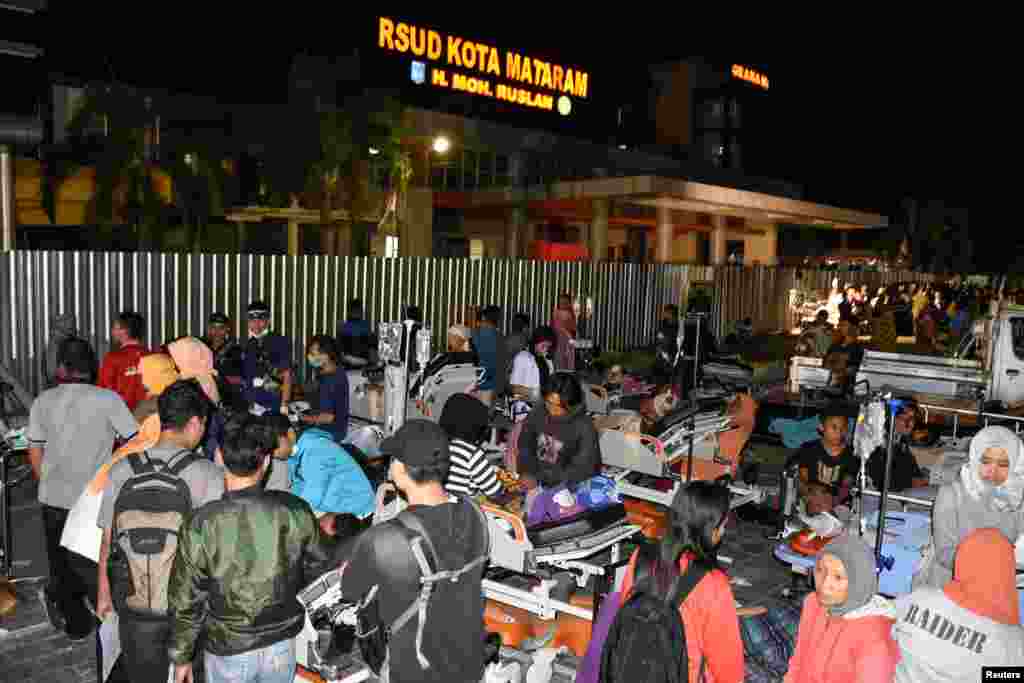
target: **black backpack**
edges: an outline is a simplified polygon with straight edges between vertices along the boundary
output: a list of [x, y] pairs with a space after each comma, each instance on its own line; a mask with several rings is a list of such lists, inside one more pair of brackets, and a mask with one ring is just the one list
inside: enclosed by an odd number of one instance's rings
[[421, 651], [422, 637], [427, 617], [427, 610], [435, 585], [441, 582], [457, 583], [464, 576], [485, 565], [490, 557], [491, 541], [487, 517], [474, 499], [460, 496], [459, 501], [470, 506], [481, 525], [483, 540], [482, 548], [468, 563], [458, 569], [448, 570], [438, 570], [438, 556], [427, 530], [416, 516], [407, 510], [399, 514], [393, 521], [413, 534], [406, 548], [396, 548], [394, 553], [411, 551], [419, 567], [420, 595], [390, 624], [384, 623], [380, 616], [378, 594], [381, 584], [374, 585], [361, 599], [358, 606], [357, 636], [362, 659], [384, 683], [390, 679], [389, 639], [412, 620], [416, 618], [416, 655], [421, 669], [426, 670], [431, 664]]
[[168, 614], [168, 583], [178, 543], [179, 529], [184, 519], [193, 509], [188, 484], [180, 476], [181, 472], [199, 458], [194, 452], [182, 450], [166, 462], [151, 459], [147, 454], [134, 454], [125, 458], [132, 469], [132, 475], [123, 485], [114, 504], [109, 569], [112, 602], [118, 612], [143, 617], [163, 618]]
[[[683, 575], [679, 574], [677, 564], [667, 568], [659, 561], [657, 544], [644, 543], [639, 546], [633, 592], [619, 610], [610, 628], [602, 651], [600, 677], [602, 683], [637, 683], [687, 683], [689, 668], [686, 632], [678, 609], [710, 568], [706, 563], [693, 561]], [[702, 657], [700, 679], [703, 680], [704, 662]]]

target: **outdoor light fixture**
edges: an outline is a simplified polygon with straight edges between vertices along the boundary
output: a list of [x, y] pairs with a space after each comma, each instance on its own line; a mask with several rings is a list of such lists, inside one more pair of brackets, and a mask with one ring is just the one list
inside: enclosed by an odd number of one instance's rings
[[42, 49], [35, 46], [22, 43], [3, 40], [0, 40], [0, 54], [31, 59], [40, 57], [45, 53]]
[[619, 150], [627, 150], [628, 148], [626, 144], [620, 144], [618, 147]]
[[372, 156], [376, 156], [380, 154], [380, 150], [376, 148], [370, 146], [369, 150], [369, 154]]
[[444, 154], [449, 151], [451, 144], [449, 139], [443, 135], [439, 135], [433, 140], [432, 149], [439, 154]]

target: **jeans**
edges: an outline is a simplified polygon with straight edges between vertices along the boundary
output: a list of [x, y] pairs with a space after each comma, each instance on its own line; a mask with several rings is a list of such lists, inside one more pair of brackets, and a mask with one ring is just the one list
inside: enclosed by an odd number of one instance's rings
[[293, 683], [296, 667], [296, 652], [294, 639], [290, 638], [261, 649], [232, 656], [220, 656], [205, 652], [206, 679], [208, 683]]

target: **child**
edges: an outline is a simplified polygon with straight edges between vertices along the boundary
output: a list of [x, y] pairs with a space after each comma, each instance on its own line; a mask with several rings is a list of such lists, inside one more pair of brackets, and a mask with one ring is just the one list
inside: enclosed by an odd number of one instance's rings
[[834, 503], [838, 504], [844, 501], [853, 485], [855, 477], [859, 470], [859, 463], [847, 441], [849, 425], [848, 409], [841, 405], [832, 404], [821, 413], [820, 440], [805, 444], [794, 457], [798, 465], [801, 497], [819, 511], [821, 506], [811, 484], [823, 485], [829, 488], [834, 497]]

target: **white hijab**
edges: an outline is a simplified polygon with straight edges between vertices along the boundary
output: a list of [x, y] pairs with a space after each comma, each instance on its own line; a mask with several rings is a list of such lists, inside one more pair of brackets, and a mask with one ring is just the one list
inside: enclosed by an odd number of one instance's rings
[[[1001, 426], [990, 426], [980, 430], [970, 443], [969, 462], [961, 467], [961, 480], [968, 494], [973, 498], [984, 502], [990, 507], [1001, 512], [1019, 510], [1024, 500], [1024, 460], [1021, 441], [1013, 431]], [[983, 454], [992, 447], [1006, 450], [1010, 461], [1009, 475], [1005, 483], [997, 487], [981, 479], [979, 471]]]

